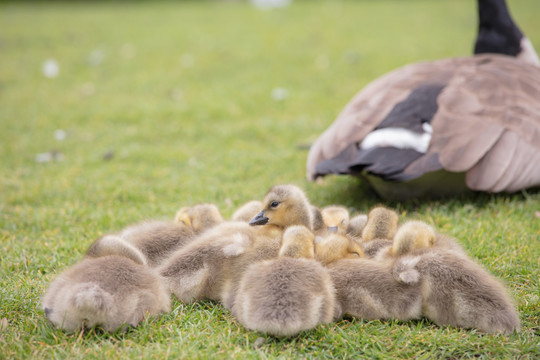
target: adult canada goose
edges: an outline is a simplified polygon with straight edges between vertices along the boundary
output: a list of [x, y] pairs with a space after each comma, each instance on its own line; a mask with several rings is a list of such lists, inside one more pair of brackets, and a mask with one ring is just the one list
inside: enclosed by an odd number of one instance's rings
[[70, 332], [99, 325], [107, 331], [114, 331], [123, 326], [129, 325], [136, 326], [146, 315], [153, 315], [170, 310], [170, 297], [159, 276], [146, 266], [138, 264], [123, 256], [112, 255], [95, 258], [86, 258], [61, 274], [52, 282], [43, 299], [42, 305], [46, 316], [55, 326]]
[[393, 71], [375, 80], [356, 95], [333, 123], [313, 144], [307, 159], [307, 176], [310, 181], [327, 174], [348, 174], [365, 177], [379, 195], [385, 198], [401, 199], [422, 196], [444, 196], [470, 190], [492, 192], [511, 192], [540, 185], [540, 84], [540, 62], [530, 42], [522, 33], [512, 19], [503, 0], [478, 0], [479, 27], [473, 56], [412, 64]]
[[318, 262], [314, 260], [314, 234], [304, 226], [290, 226], [284, 233], [278, 258], [263, 261], [251, 264], [242, 275], [231, 306], [231, 312], [245, 326], [250, 329], [278, 336], [293, 336], [304, 330], [310, 329], [321, 323], [327, 323], [333, 321], [336, 311], [335, 290], [327, 270]]

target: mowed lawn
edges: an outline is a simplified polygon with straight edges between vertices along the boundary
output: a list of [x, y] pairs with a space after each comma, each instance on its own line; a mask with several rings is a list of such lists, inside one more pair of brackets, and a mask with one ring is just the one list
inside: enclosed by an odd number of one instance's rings
[[[381, 1], [294, 1], [291, 6], [273, 11], [261, 11], [244, 1], [0, 3], [0, 303], [0, 358], [112, 358], [116, 357], [175, 358], [457, 358], [540, 358], [540, 193], [532, 190], [510, 195], [473, 194], [448, 200], [383, 203], [398, 209], [403, 219], [420, 219], [455, 237], [486, 269], [506, 283], [520, 313], [523, 331], [510, 336], [488, 335], [472, 330], [436, 326], [427, 320], [405, 322], [347, 319], [305, 332], [296, 337], [280, 339], [246, 330], [220, 305], [211, 301], [187, 305], [174, 300], [172, 313], [146, 319], [140, 326], [126, 333], [108, 334], [96, 330], [71, 335], [50, 326], [38, 304], [49, 283], [59, 272], [80, 259], [90, 243], [103, 234], [146, 219], [171, 219], [178, 208], [203, 202], [215, 202], [226, 217], [247, 200], [260, 199], [272, 184], [293, 183], [303, 187], [314, 205], [344, 204], [353, 212], [366, 212], [381, 201], [359, 180], [347, 177], [328, 177], [321, 185], [305, 181], [306, 148], [333, 120], [352, 96], [372, 79], [409, 62], [470, 55], [476, 31], [476, 2], [472, 0], [420, 1], [385, 0]], [[510, 10], [535, 47], [540, 50], [539, 0], [510, 0]], [[44, 75], [43, 65], [48, 64], [49, 77]]]

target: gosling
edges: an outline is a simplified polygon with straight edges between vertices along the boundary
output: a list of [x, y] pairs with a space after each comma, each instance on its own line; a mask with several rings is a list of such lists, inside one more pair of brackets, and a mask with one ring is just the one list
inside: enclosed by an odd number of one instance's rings
[[125, 256], [140, 264], [145, 264], [152, 267], [157, 267], [175, 251], [192, 241], [199, 234], [222, 222], [223, 218], [214, 204], [200, 204], [189, 208], [183, 208], [177, 213], [175, 222], [167, 221], [149, 221], [134, 225], [128, 227], [118, 234], [107, 235], [99, 239], [91, 245], [85, 255], [92, 258], [109, 255], [118, 255]]
[[304, 330], [314, 328], [319, 324], [332, 322], [336, 315], [336, 306], [335, 291], [327, 270], [314, 260], [314, 234], [304, 226], [290, 226], [284, 233], [281, 247], [278, 258], [255, 263], [250, 265], [242, 276], [231, 307], [231, 312], [247, 328], [276, 336], [293, 336]]
[[170, 311], [170, 297], [160, 278], [152, 269], [134, 262], [126, 257], [113, 255], [93, 259], [87, 258], [60, 274], [51, 284], [42, 301], [42, 307], [47, 318], [57, 327], [72, 332], [83, 329], [98, 326], [110, 332], [129, 326], [137, 326], [144, 317]]
[[[514, 305], [505, 288], [500, 282], [472, 260], [458, 252], [446, 249], [420, 249], [399, 258], [395, 266], [395, 278], [404, 283], [411, 281], [410, 273], [418, 272], [421, 288], [423, 315], [441, 326], [452, 326], [466, 328], [474, 328], [489, 333], [498, 333], [509, 334], [520, 331], [520, 319]], [[412, 276], [412, 282], [416, 282], [416, 277]]]

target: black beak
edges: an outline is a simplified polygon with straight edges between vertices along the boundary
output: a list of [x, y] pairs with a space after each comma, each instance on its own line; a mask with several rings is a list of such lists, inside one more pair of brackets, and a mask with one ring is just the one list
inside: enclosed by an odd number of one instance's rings
[[328, 230], [333, 233], [337, 233], [338, 229], [338, 227], [336, 226], [331, 226], [327, 227]]
[[254, 217], [249, 223], [249, 225], [253, 226], [256, 225], [264, 225], [268, 223], [269, 219], [270, 218], [264, 217], [264, 211], [262, 211]]

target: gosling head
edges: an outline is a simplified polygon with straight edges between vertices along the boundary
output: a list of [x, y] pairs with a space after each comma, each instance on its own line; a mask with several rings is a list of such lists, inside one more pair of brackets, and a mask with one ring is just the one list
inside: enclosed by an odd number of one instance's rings
[[279, 256], [283, 256], [295, 258], [299, 258], [314, 259], [314, 243], [315, 237], [312, 231], [301, 225], [296, 225], [287, 228], [283, 235]]
[[328, 206], [321, 210], [322, 217], [327, 229], [331, 232], [337, 232], [342, 234], [346, 232], [349, 224], [349, 214], [348, 210], [344, 207], [340, 206]]
[[365, 242], [371, 241], [375, 239], [392, 239], [396, 233], [399, 219], [397, 212], [383, 207], [374, 207], [368, 214], [367, 222], [362, 231], [362, 241]]
[[175, 219], [176, 222], [183, 223], [187, 226], [191, 227], [195, 232], [200, 232], [223, 222], [224, 220], [216, 205], [212, 204], [198, 204], [194, 206], [181, 208], [176, 214]]
[[313, 229], [313, 216], [312, 207], [303, 191], [295, 185], [278, 185], [272, 187], [267, 193], [262, 202], [263, 209], [248, 223], [251, 225], [273, 225], [277, 227], [284, 228], [294, 225], [303, 225], [309, 229]]
[[396, 256], [401, 256], [414, 250], [432, 247], [436, 240], [436, 234], [433, 228], [425, 223], [420, 221], [408, 221], [398, 229], [393, 241], [392, 254]]
[[336, 233], [332, 233], [320, 241], [317, 241], [315, 245], [315, 259], [325, 265], [338, 260], [363, 257], [364, 255], [363, 251], [360, 245], [355, 241], [344, 235]]

